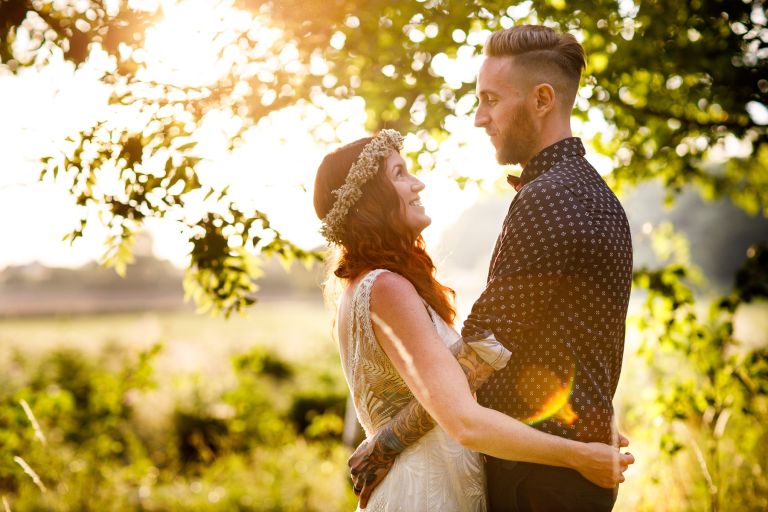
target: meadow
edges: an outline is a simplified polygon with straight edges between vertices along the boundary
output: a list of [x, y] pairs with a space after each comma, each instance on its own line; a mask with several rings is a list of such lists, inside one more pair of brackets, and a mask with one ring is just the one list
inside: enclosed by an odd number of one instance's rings
[[[215, 318], [183, 312], [7, 319], [0, 321], [0, 490], [9, 510], [351, 510], [357, 505], [345, 469], [349, 450], [340, 444], [346, 389], [330, 335], [331, 317], [321, 303], [261, 303], [247, 317]], [[25, 413], [22, 401], [30, 407]]]
[[[142, 510], [343, 511], [356, 507], [345, 463], [351, 449], [340, 442], [347, 393], [331, 331], [331, 313], [318, 301], [283, 301], [261, 302], [246, 315], [224, 319], [184, 311], [1, 319], [0, 326], [0, 491], [6, 511], [103, 511]], [[709, 510], [708, 470], [690, 448], [703, 440], [692, 422], [686, 438], [692, 442], [671, 455], [663, 448], [666, 417], [653, 403], [654, 377], [639, 355], [639, 333], [631, 329], [625, 354], [624, 370], [616, 399], [620, 429], [631, 438], [631, 451], [638, 459], [620, 490], [615, 510]], [[752, 459], [763, 455], [739, 453], [742, 445], [731, 443], [721, 456], [722, 471], [740, 475], [744, 465], [727, 459], [728, 455], [741, 457], [754, 479], [732, 488], [720, 503], [720, 510], [765, 510], [765, 470]], [[729, 426], [759, 445], [766, 429], [735, 421]], [[748, 325], [764, 328], [764, 305], [741, 312]], [[737, 321], [737, 330], [756, 331], [743, 325]]]

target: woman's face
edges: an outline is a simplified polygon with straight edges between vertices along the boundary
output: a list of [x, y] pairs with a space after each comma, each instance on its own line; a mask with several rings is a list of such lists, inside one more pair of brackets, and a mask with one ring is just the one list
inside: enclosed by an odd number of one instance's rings
[[392, 151], [385, 161], [386, 168], [384, 172], [394, 187], [400, 199], [401, 209], [406, 226], [416, 235], [420, 234], [422, 230], [431, 224], [431, 218], [427, 216], [418, 194], [425, 188], [424, 184], [408, 171], [404, 160], [397, 151]]

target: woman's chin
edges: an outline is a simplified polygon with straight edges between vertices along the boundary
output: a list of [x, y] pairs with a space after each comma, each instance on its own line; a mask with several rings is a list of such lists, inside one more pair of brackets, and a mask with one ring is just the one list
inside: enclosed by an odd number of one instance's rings
[[419, 227], [416, 229], [417, 235], [420, 235], [424, 229], [425, 229], [431, 225], [432, 221], [430, 217], [425, 215], [423, 219], [419, 224]]

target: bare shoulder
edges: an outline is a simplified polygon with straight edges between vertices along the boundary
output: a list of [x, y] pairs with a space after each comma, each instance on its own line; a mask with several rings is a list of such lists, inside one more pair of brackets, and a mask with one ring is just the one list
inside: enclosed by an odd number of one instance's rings
[[397, 364], [402, 361], [398, 351], [405, 347], [410, 353], [412, 357], [418, 359], [417, 354], [427, 355], [444, 348], [425, 305], [413, 284], [401, 275], [386, 272], [379, 275], [373, 284], [370, 300], [370, 310], [374, 333], [380, 345], [399, 370], [405, 370]]
[[372, 286], [370, 308], [375, 311], [385, 311], [393, 309], [397, 310], [405, 307], [409, 307], [415, 302], [420, 304], [421, 300], [415, 288], [412, 283], [401, 275], [391, 272], [384, 272], [377, 277]]

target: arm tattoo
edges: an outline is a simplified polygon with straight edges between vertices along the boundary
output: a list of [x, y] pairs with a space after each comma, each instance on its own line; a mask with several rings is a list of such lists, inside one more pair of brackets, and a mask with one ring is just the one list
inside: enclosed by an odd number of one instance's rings
[[[385, 456], [393, 457], [400, 453], [407, 447], [414, 443], [434, 427], [435, 423], [433, 419], [415, 398], [414, 398], [395, 415], [386, 427], [379, 431], [376, 442]], [[495, 370], [487, 363], [466, 343], [460, 338], [450, 349], [466, 376], [472, 394], [485, 383]]]

